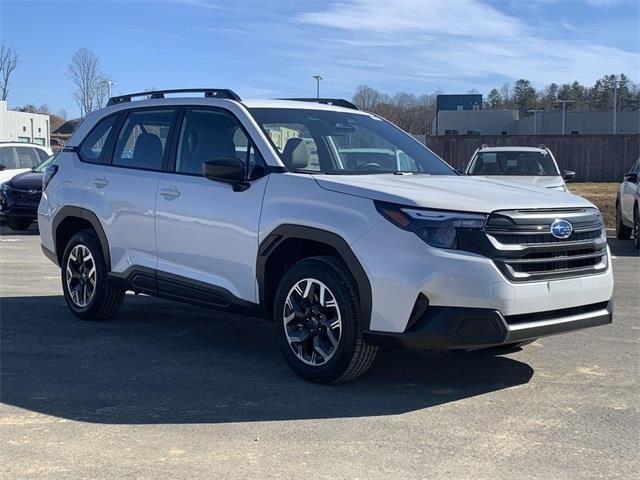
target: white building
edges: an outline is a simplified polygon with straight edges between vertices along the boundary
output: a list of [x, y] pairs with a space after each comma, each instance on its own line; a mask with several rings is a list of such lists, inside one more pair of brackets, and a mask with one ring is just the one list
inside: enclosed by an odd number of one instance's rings
[[50, 120], [49, 115], [28, 113], [14, 111], [8, 110], [6, 101], [0, 101], [0, 142], [21, 142], [38, 144], [46, 147], [50, 147]]

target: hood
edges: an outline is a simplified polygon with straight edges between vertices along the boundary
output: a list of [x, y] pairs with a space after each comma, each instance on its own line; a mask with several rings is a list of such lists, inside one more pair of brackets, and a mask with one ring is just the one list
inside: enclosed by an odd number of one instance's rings
[[32, 170], [28, 169], [6, 169], [8, 170], [4, 170], [0, 171], [0, 183], [4, 183], [10, 180], [15, 176], [21, 173], [25, 172], [29, 172]]
[[10, 181], [6, 182], [11, 188], [21, 189], [23, 190], [34, 189], [41, 190], [42, 186], [43, 173], [28, 171], [14, 176]]
[[547, 188], [551, 188], [564, 187], [564, 181], [561, 176], [502, 176], [481, 176], [484, 178], [488, 178], [502, 182], [522, 184], [530, 185]]
[[499, 181], [482, 177], [458, 176], [372, 174], [374, 175], [319, 175], [314, 177], [321, 187], [328, 190], [397, 204], [436, 209], [488, 213], [498, 210], [507, 209], [556, 208], [589, 207], [594, 206], [583, 198], [566, 192]]

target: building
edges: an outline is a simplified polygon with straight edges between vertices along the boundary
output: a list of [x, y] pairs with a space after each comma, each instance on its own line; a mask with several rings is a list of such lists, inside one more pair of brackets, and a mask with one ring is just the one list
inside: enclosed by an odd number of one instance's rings
[[[563, 133], [563, 115], [561, 111], [550, 111], [538, 112], [520, 118], [517, 110], [455, 110], [451, 111], [439, 111], [435, 124], [432, 129], [432, 134], [437, 135], [510, 135], [514, 134], [525, 135], [597, 134], [613, 134], [613, 112], [565, 112]], [[640, 134], [640, 111], [633, 112], [618, 112], [616, 116], [616, 134]]]
[[437, 122], [434, 122], [432, 133], [438, 135], [508, 135], [516, 133], [520, 113], [516, 110], [461, 110], [459, 111], [442, 111], [438, 112]]
[[451, 95], [445, 94], [441, 94], [436, 97], [436, 112], [445, 111], [455, 111], [478, 110], [482, 110], [483, 100], [482, 94], [455, 94]]
[[[565, 112], [565, 134], [613, 134], [613, 112]], [[545, 111], [524, 117], [517, 122], [516, 134], [537, 134], [541, 135], [562, 134], [562, 111]], [[634, 112], [616, 112], [616, 134], [635, 134], [640, 133], [640, 111]]]
[[0, 101], [0, 142], [16, 142], [35, 143], [46, 147], [50, 147], [50, 122], [49, 115], [20, 112], [8, 110], [6, 101]]

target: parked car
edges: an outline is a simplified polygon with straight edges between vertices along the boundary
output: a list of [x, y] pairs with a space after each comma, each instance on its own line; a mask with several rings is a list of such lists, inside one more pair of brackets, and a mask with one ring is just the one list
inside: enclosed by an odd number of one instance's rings
[[36, 167], [52, 155], [52, 149], [35, 144], [31, 144], [19, 142], [0, 142], [0, 183], [6, 182], [19, 173], [27, 172]]
[[640, 159], [638, 159], [627, 174], [624, 177], [624, 179], [618, 190], [616, 202], [616, 235], [618, 239], [628, 239], [633, 237], [635, 247], [640, 250], [640, 188], [639, 184], [640, 172]]
[[464, 173], [468, 175], [482, 176], [510, 182], [521, 183], [558, 190], [567, 191], [565, 181], [572, 181], [575, 177], [575, 172], [566, 170], [560, 173], [557, 163], [551, 151], [543, 145], [536, 147], [491, 147], [483, 146], [475, 151]]
[[[80, 319], [103, 320], [117, 312], [128, 290], [225, 310], [263, 316], [274, 321], [280, 349], [290, 367], [306, 379], [322, 383], [342, 382], [361, 376], [373, 362], [378, 347], [450, 350], [521, 345], [543, 336], [611, 323], [613, 278], [602, 218], [597, 208], [585, 199], [566, 193], [458, 175], [442, 159], [394, 125], [343, 100], [277, 100], [243, 101], [232, 90], [191, 90], [195, 97], [164, 98], [175, 91], [147, 92], [112, 98], [108, 107], [88, 114], [53, 164], [46, 168], [38, 217], [43, 253], [60, 267], [64, 294], [69, 309]], [[360, 155], [382, 146], [398, 154], [412, 169], [380, 164], [378, 152], [367, 162]], [[339, 152], [345, 149], [358, 152], [358, 160], [349, 165]]]
[[55, 159], [54, 154], [38, 166], [29, 171], [18, 174], [8, 181], [0, 184], [0, 220], [4, 220], [12, 230], [27, 230], [33, 221], [37, 219], [37, 210], [41, 197], [43, 176], [45, 168], [53, 163]]

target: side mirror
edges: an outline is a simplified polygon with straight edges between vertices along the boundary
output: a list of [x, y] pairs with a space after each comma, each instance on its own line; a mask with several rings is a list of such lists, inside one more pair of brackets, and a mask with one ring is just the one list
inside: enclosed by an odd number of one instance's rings
[[632, 183], [637, 183], [638, 181], [638, 175], [635, 173], [629, 173], [624, 176], [624, 180], [629, 182]]
[[245, 181], [245, 163], [234, 157], [226, 157], [205, 162], [203, 165], [203, 173], [206, 178], [212, 180], [231, 184], [234, 191], [243, 191], [249, 188], [250, 184]]
[[4, 164], [0, 164], [0, 171], [2, 171], [6, 169], [6, 166]]
[[574, 180], [575, 178], [575, 171], [565, 170], [563, 172], [563, 179], [568, 182], [570, 182]]

